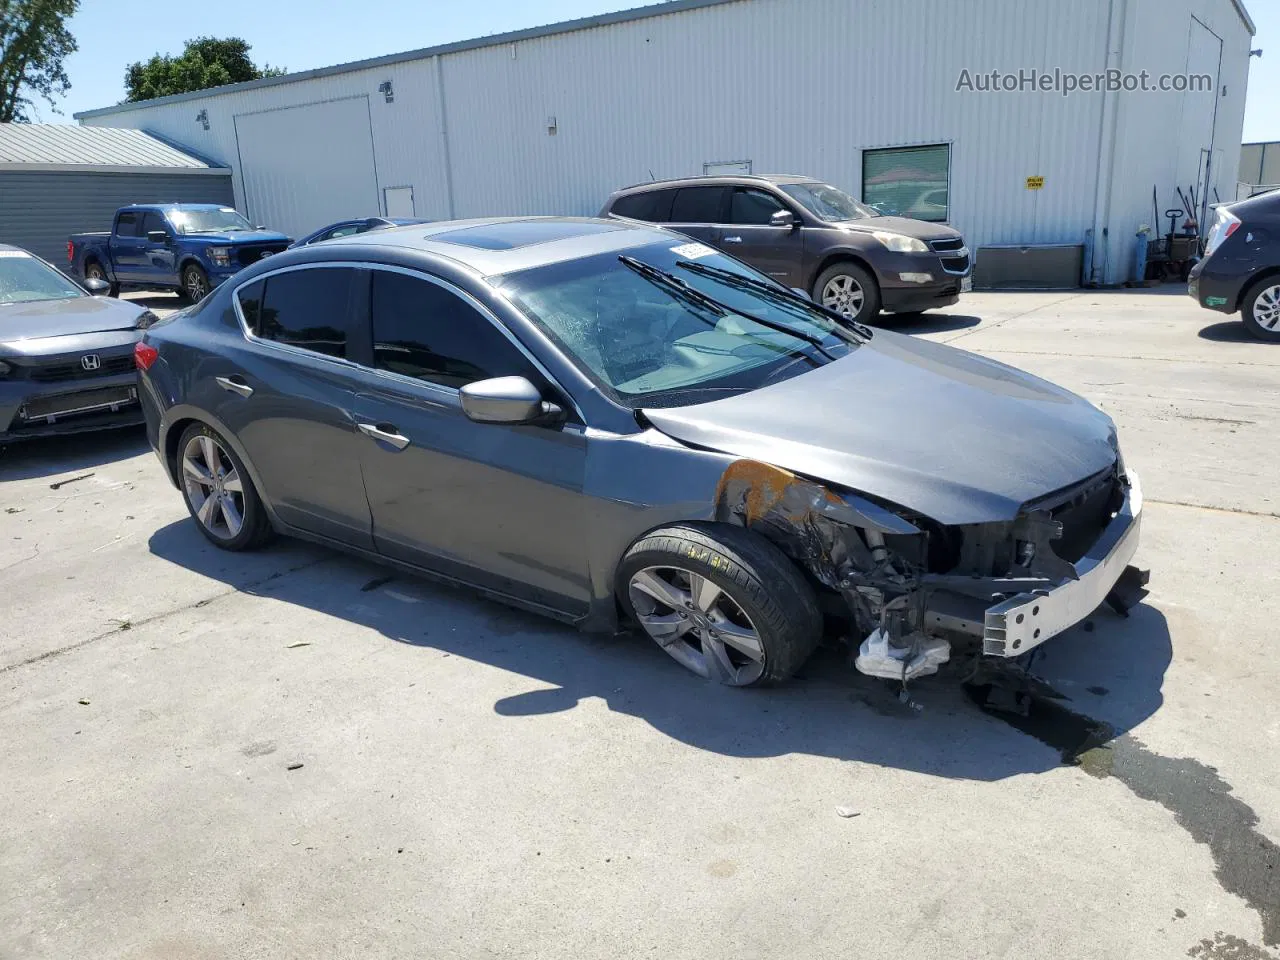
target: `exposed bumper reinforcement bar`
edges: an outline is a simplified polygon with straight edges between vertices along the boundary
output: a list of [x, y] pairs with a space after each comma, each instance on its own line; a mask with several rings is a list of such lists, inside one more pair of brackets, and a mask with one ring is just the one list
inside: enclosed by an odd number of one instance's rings
[[980, 602], [940, 592], [931, 598], [927, 615], [927, 626], [982, 636], [984, 655], [1009, 658], [1021, 656], [1089, 616], [1106, 600], [1123, 576], [1138, 547], [1143, 505], [1140, 481], [1136, 473], [1130, 470], [1128, 477], [1129, 489], [1123, 505], [1087, 554], [1074, 564], [1078, 579], [1065, 581], [1050, 590], [1019, 594], [983, 610]]

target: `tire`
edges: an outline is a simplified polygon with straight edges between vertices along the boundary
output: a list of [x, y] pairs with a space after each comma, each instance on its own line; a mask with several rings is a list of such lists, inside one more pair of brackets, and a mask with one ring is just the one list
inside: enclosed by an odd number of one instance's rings
[[95, 259], [85, 264], [84, 271], [84, 277], [86, 280], [93, 279], [98, 279], [109, 283], [108, 296], [114, 298], [119, 296], [120, 290], [119, 284], [109, 281], [103, 268]]
[[181, 272], [179, 294], [182, 299], [188, 303], [196, 303], [203, 299], [211, 289], [207, 273], [197, 264], [192, 263], [184, 266]]
[[[264, 506], [241, 460], [222, 436], [206, 424], [196, 423], [186, 429], [179, 440], [174, 467], [186, 504], [194, 522], [204, 536], [220, 548], [232, 551], [250, 550], [263, 545], [271, 538], [273, 531]], [[210, 459], [215, 460], [220, 475], [210, 469]], [[204, 467], [205, 479], [198, 476], [200, 467]], [[233, 520], [238, 514], [240, 521], [238, 527]]]
[[[813, 300], [851, 319], [863, 322], [873, 322], [879, 313], [882, 301], [878, 282], [868, 270], [853, 261], [840, 261], [824, 270], [815, 281], [812, 293]], [[847, 292], [843, 294], [837, 289], [842, 285]]]
[[1243, 299], [1241, 308], [1242, 318], [1246, 328], [1254, 338], [1269, 342], [1280, 342], [1280, 276], [1271, 276], [1258, 281], [1247, 291]]
[[627, 614], [645, 633], [685, 667], [706, 678], [735, 687], [778, 683], [790, 677], [804, 664], [821, 640], [823, 621], [814, 591], [794, 564], [772, 543], [749, 531], [723, 524], [683, 524], [659, 529], [636, 542], [623, 557], [618, 570], [618, 595]]

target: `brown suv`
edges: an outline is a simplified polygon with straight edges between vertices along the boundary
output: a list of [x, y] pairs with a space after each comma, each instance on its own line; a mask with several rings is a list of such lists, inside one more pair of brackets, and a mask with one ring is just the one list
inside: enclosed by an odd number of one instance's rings
[[831, 185], [804, 176], [706, 176], [647, 183], [621, 189], [610, 196], [600, 215], [663, 224], [728, 253], [790, 287], [803, 289], [817, 301], [847, 316], [871, 321], [880, 310], [905, 314], [956, 303], [972, 260], [960, 233], [944, 225], [900, 217], [884, 216]]

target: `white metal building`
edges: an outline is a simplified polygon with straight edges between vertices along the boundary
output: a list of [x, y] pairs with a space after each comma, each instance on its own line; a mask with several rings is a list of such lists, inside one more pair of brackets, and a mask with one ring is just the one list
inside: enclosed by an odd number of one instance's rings
[[[137, 126], [233, 168], [237, 203], [251, 219], [299, 235], [333, 220], [376, 213], [442, 218], [498, 214], [595, 214], [612, 189], [635, 182], [726, 169], [810, 174], [910, 214], [948, 220], [964, 232], [971, 245], [1078, 243], [1091, 228], [1099, 239], [1092, 278], [1105, 283], [1127, 279], [1135, 229], [1152, 221], [1152, 188], [1162, 208], [1177, 205], [1175, 184], [1207, 201], [1235, 196], [1253, 22], [1238, 0], [677, 0], [639, 9], [168, 98], [76, 114], [85, 125]], [[1127, 73], [1212, 75], [1206, 92], [984, 92], [957, 88], [961, 77], [1055, 69], [1080, 74]]]

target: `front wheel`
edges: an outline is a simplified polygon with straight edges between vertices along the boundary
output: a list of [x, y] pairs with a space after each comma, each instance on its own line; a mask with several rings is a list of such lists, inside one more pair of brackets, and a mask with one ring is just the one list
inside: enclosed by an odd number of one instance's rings
[[825, 307], [852, 320], [864, 322], [873, 322], [881, 308], [881, 297], [877, 281], [867, 269], [849, 260], [834, 264], [822, 272], [814, 283], [813, 299]]
[[1257, 339], [1272, 342], [1280, 342], [1280, 277], [1270, 277], [1256, 283], [1245, 295], [1242, 305], [1242, 317], [1247, 330]]
[[754, 533], [732, 526], [687, 524], [660, 529], [642, 538], [628, 550], [619, 567], [619, 592], [625, 608], [646, 634], [682, 665], [701, 676], [733, 687], [784, 681], [802, 666], [821, 640], [822, 619], [814, 592], [796, 567], [776, 546]]
[[205, 297], [210, 291], [210, 285], [208, 277], [204, 270], [197, 264], [189, 264], [182, 269], [181, 280], [181, 296], [190, 303], [197, 303]]

